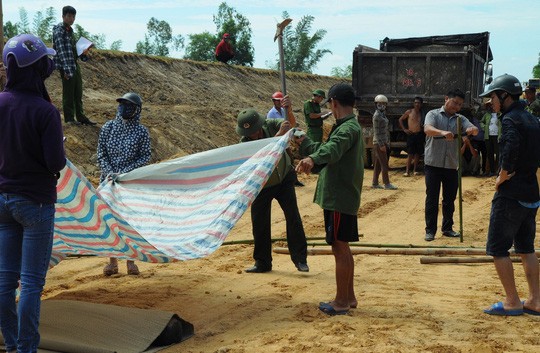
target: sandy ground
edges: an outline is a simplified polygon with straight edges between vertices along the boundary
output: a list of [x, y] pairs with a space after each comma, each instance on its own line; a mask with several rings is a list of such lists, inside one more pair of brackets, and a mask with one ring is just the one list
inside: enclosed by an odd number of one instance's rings
[[[420, 256], [402, 255], [355, 255], [355, 286], [360, 306], [345, 316], [328, 317], [317, 309], [318, 302], [332, 299], [335, 289], [333, 256], [308, 256], [310, 273], [298, 273], [287, 255], [274, 254], [273, 272], [262, 274], [247, 274], [243, 270], [252, 265], [252, 245], [224, 245], [208, 258], [170, 264], [139, 263], [142, 274], [137, 277], [126, 275], [123, 260], [120, 274], [109, 278], [102, 276], [103, 258], [68, 259], [50, 270], [43, 299], [69, 299], [174, 312], [195, 325], [196, 336], [163, 352], [395, 352], [540, 352], [540, 317], [491, 317], [481, 310], [502, 298], [502, 289], [492, 264], [420, 264]], [[425, 188], [423, 176], [402, 177], [404, 158], [391, 158], [391, 181], [399, 187], [398, 191], [370, 190], [372, 171], [366, 169], [359, 220], [360, 243], [428, 245], [424, 240], [424, 202]], [[468, 246], [484, 247], [495, 178], [465, 177], [463, 181], [463, 197], [464, 241], [441, 237], [440, 231], [431, 245]], [[297, 189], [298, 201], [307, 235], [311, 238], [323, 236], [322, 211], [312, 201], [317, 176], [300, 176], [307, 186]], [[249, 210], [232, 231], [226, 241], [252, 239]], [[284, 215], [275, 202], [273, 214], [273, 238], [285, 237]], [[521, 264], [516, 264], [516, 273], [520, 293], [523, 297], [527, 291]], [[455, 229], [459, 229], [457, 209]]]

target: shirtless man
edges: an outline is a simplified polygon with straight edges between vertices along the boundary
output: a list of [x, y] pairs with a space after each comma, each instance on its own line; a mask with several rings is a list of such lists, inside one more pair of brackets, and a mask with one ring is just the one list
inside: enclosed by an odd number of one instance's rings
[[[399, 124], [402, 129], [407, 135], [407, 151], [408, 155], [406, 169], [404, 176], [410, 176], [411, 161], [413, 164], [413, 171], [414, 175], [418, 175], [417, 168], [420, 155], [423, 153], [425, 139], [422, 128], [422, 111], [421, 111], [423, 100], [421, 97], [415, 97], [413, 108], [406, 111], [399, 119]], [[404, 121], [407, 121], [407, 127], [405, 127]]]

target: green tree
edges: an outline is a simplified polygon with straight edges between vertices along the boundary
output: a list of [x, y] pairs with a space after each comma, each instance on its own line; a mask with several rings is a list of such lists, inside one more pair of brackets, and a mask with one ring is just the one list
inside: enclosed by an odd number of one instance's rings
[[331, 70], [331, 76], [342, 78], [352, 79], [352, 64], [350, 64], [345, 67], [342, 68], [338, 67], [333, 67]]
[[22, 7], [20, 8], [19, 9], [19, 14], [20, 20], [21, 21], [16, 24], [17, 28], [17, 34], [30, 33], [31, 33], [30, 28], [30, 26], [28, 18], [28, 14], [26, 10]]
[[[317, 47], [328, 31], [322, 29], [318, 29], [310, 36], [313, 22], [315, 18], [309, 14], [301, 18], [294, 30], [288, 25], [283, 32], [283, 41], [285, 69], [289, 71], [300, 72], [306, 72], [311, 73], [312, 71], [325, 54], [332, 53], [327, 49], [318, 49]], [[272, 68], [279, 69], [279, 60], [278, 58]], [[283, 19], [289, 18], [289, 14], [285, 10], [283, 13]]]
[[17, 25], [15, 22], [15, 24], [10, 21], [9, 21], [5, 23], [3, 27], [4, 35], [5, 38], [11, 38], [17, 35], [18, 33]]
[[111, 43], [110, 50], [117, 50], [115, 51], [121, 50], [122, 44], [123, 46], [123, 41], [121, 40], [117, 40]]
[[147, 25], [148, 32], [145, 36], [144, 41], [140, 41], [136, 44], [136, 48], [135, 52], [148, 55], [167, 56], [170, 54], [169, 46], [174, 50], [178, 50], [184, 47], [184, 39], [181, 35], [175, 36], [172, 35], [172, 30], [169, 24], [165, 21], [160, 21], [153, 17], [149, 21]]
[[33, 19], [33, 33], [42, 39], [46, 42], [52, 42], [52, 28], [53, 28], [56, 15], [55, 11], [53, 7], [48, 7], [44, 12], [40, 11], [36, 13]]
[[249, 20], [243, 15], [237, 12], [235, 8], [228, 6], [226, 2], [222, 2], [218, 8], [218, 13], [213, 16], [213, 21], [216, 26], [217, 38], [220, 41], [224, 33], [229, 33], [231, 37], [231, 43], [235, 52], [235, 56], [230, 62], [233, 64], [248, 66], [253, 66], [254, 58], [254, 49], [251, 40], [252, 32]]
[[534, 66], [532, 71], [533, 77], [534, 78], [540, 78], [540, 52], [539, 55], [538, 64]]
[[184, 58], [192, 60], [201, 61], [215, 61], [215, 48], [219, 42], [219, 39], [214, 35], [207, 31], [197, 34], [188, 34], [189, 44], [186, 46]]

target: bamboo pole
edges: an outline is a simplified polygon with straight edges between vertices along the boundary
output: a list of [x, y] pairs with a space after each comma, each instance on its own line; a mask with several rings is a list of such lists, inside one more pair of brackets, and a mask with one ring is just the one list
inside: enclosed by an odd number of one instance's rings
[[[470, 255], [485, 255], [485, 249], [468, 248], [460, 249], [445, 249], [423, 248], [416, 248], [412, 249], [408, 248], [399, 249], [387, 248], [377, 248], [353, 247], [350, 252], [354, 255], [364, 254], [381, 255]], [[328, 248], [312, 248], [307, 250], [308, 255], [312, 256], [317, 255], [329, 255], [333, 254], [332, 249]], [[287, 248], [277, 247], [273, 251], [278, 254], [290, 254]], [[540, 251], [536, 251], [536, 255], [540, 257]]]
[[[420, 257], [420, 264], [438, 264], [455, 263], [459, 264], [466, 263], [493, 263], [493, 257], [487, 256], [482, 257]], [[514, 256], [510, 258], [512, 262], [521, 262], [521, 258]]]
[[[246, 240], [239, 240], [223, 242], [222, 245], [230, 245], [249, 244], [254, 244], [254, 240], [252, 239], [248, 239]], [[271, 241], [272, 243], [282, 241], [287, 241], [287, 239], [285, 238], [275, 238], [271, 239]], [[326, 238], [324, 237], [315, 237], [311, 238], [308, 239], [312, 240], [323, 240]], [[327, 245], [326, 243], [323, 244]]]
[[460, 115], [457, 115], [457, 127], [458, 145], [457, 149], [458, 155], [457, 153], [458, 159], [458, 200], [459, 216], [460, 242], [463, 243], [463, 219], [462, 196], [462, 160], [461, 156], [462, 138], [461, 127], [462, 129]]
[[[460, 246], [438, 245], [424, 245], [402, 244], [384, 244], [368, 243], [350, 242], [348, 246], [355, 247], [364, 247], [387, 248], [419, 248], [424, 249], [422, 248], [445, 249], [447, 248], [452, 249], [468, 249], [472, 248], [477, 249], [485, 249], [484, 247], [480, 247], [476, 248], [473, 246]], [[328, 246], [327, 242], [308, 242], [308, 246]], [[310, 238], [307, 240], [316, 240], [316, 238]]]

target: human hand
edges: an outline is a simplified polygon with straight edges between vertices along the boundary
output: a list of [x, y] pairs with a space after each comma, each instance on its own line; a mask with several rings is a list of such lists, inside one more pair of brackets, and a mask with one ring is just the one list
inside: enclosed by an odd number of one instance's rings
[[291, 125], [289, 121], [286, 120], [282, 122], [279, 130], [276, 136], [281, 136], [285, 134], [285, 133], [291, 129]]
[[295, 169], [297, 173], [301, 173], [310, 174], [311, 171], [314, 166], [314, 162], [311, 157], [307, 157], [303, 159], [299, 161], [299, 162]]
[[506, 170], [502, 169], [501, 170], [497, 176], [496, 180], [496, 184], [495, 186], [497, 193], [499, 190], [499, 186], [505, 182], [505, 181], [509, 180], [515, 175], [515, 171], [509, 174], [508, 173]]
[[281, 101], [281, 106], [285, 108], [288, 108], [292, 106], [292, 103], [290, 98], [289, 95], [285, 95]]
[[107, 178], [108, 181], [112, 181], [114, 182], [118, 179], [119, 173], [109, 173], [106, 178]]
[[445, 138], [443, 139], [449, 140], [447, 141], [452, 141], [454, 138], [454, 134], [450, 131], [442, 131], [441, 135]]
[[467, 135], [471, 135], [475, 136], [477, 135], [479, 131], [477, 127], [473, 126], [474, 127], [470, 127], [466, 129], [466, 133]]

